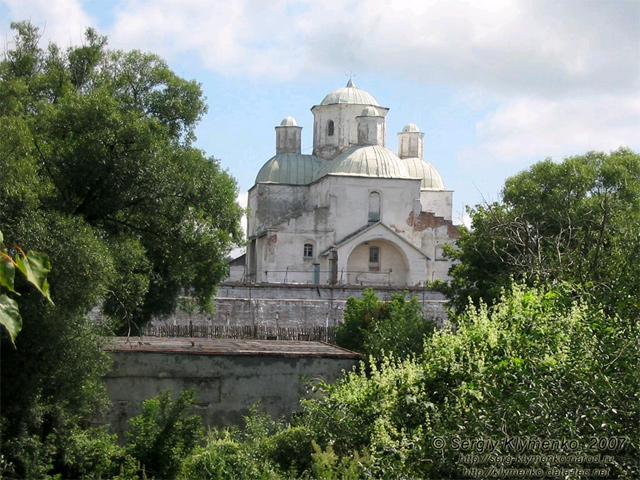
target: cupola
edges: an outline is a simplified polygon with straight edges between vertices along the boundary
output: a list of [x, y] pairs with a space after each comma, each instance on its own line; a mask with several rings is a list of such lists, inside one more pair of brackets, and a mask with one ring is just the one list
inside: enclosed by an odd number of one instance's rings
[[287, 153], [292, 153], [301, 154], [301, 133], [302, 127], [298, 126], [296, 121], [293, 117], [289, 116], [282, 120], [280, 125], [275, 127], [276, 131], [276, 154]]
[[408, 158], [416, 158], [423, 159], [423, 143], [424, 133], [420, 132], [418, 127], [412, 123], [408, 123], [402, 130], [402, 132], [398, 133], [398, 156], [403, 159]]
[[381, 115], [377, 108], [373, 106], [368, 106], [363, 109], [360, 115], [356, 117], [358, 132], [358, 145], [375, 145], [384, 146], [385, 142], [385, 117]]

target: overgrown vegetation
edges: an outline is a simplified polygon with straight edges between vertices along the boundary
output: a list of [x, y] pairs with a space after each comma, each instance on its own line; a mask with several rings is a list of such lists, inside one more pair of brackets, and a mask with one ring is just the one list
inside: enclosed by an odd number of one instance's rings
[[[84, 44], [64, 50], [53, 44], [44, 49], [39, 46], [40, 32], [27, 21], [11, 24], [17, 35], [0, 60], [0, 226], [4, 239], [0, 308], [21, 312], [22, 330], [16, 338], [18, 323], [12, 322], [11, 336], [3, 329], [1, 336], [1, 437], [4, 475], [20, 478], [77, 477], [109, 478], [118, 473], [96, 458], [95, 470], [79, 457], [109, 446], [103, 431], [86, 429], [89, 420], [106, 402], [101, 378], [110, 367], [100, 337], [113, 331], [93, 325], [86, 314], [98, 304], [113, 321], [113, 328], [125, 332], [156, 314], [170, 313], [185, 290], [191, 291], [202, 307], [209, 305], [217, 283], [226, 275], [225, 255], [241, 238], [235, 181], [214, 160], [192, 146], [194, 127], [207, 109], [198, 83], [179, 78], [156, 55], [108, 50], [106, 39], [88, 28]], [[20, 275], [10, 286], [7, 257], [18, 258], [15, 244], [27, 251], [47, 252], [54, 269], [47, 275], [55, 308]]]
[[340, 346], [364, 354], [377, 360], [383, 358], [385, 353], [393, 353], [396, 358], [403, 358], [421, 353], [425, 338], [432, 333], [435, 326], [431, 319], [425, 319], [420, 305], [416, 297], [407, 300], [405, 295], [394, 293], [390, 301], [380, 301], [372, 289], [366, 289], [361, 299], [351, 297], [347, 300], [344, 312], [344, 323], [338, 326], [336, 330], [336, 343]]
[[[184, 457], [178, 478], [263, 479], [464, 478], [462, 454], [478, 452], [456, 448], [455, 441], [475, 439], [495, 443], [494, 458], [477, 465], [501, 468], [580, 469], [586, 467], [580, 455], [611, 457], [594, 465], [608, 470], [607, 478], [637, 479], [640, 435], [636, 427], [640, 413], [639, 373], [636, 367], [640, 357], [640, 324], [624, 322], [583, 301], [571, 299], [573, 292], [569, 285], [531, 287], [517, 283], [503, 293], [493, 306], [472, 306], [456, 316], [457, 330], [439, 329], [425, 339], [422, 353], [400, 359], [388, 353], [333, 384], [315, 385], [322, 395], [302, 402], [302, 410], [290, 422], [276, 421], [256, 408], [246, 420], [246, 427], [214, 430], [189, 454]], [[535, 447], [519, 448], [513, 442], [529, 440], [571, 440], [550, 452], [568, 458], [562, 462], [544, 454], [534, 466], [516, 455], [541, 455]]]

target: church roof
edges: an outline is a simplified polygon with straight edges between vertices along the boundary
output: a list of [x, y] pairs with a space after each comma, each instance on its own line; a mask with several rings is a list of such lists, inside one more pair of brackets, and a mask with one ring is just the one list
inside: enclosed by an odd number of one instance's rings
[[373, 106], [367, 106], [362, 111], [360, 116], [364, 117], [375, 116], [380, 116], [380, 114], [378, 110]]
[[289, 116], [287, 116], [287, 117], [283, 119], [280, 125], [281, 126], [297, 126], [297, 122], [296, 121], [293, 117]]
[[419, 132], [419, 130], [418, 126], [413, 123], [409, 123], [403, 127], [402, 132]]
[[346, 87], [337, 89], [331, 92], [322, 100], [321, 105], [342, 104], [356, 104], [380, 106], [375, 98], [369, 93], [364, 90], [357, 88], [351, 79], [350, 79]]
[[325, 163], [324, 167], [320, 170], [316, 178], [321, 178], [327, 175], [343, 175], [373, 177], [384, 178], [414, 178], [409, 173], [404, 163], [397, 155], [387, 148], [377, 145], [361, 146], [353, 148], [341, 154], [334, 159]]
[[441, 177], [439, 173], [433, 165], [419, 158], [406, 158], [401, 160], [405, 163], [408, 172], [411, 177], [421, 178], [421, 189], [426, 190], [445, 190], [444, 185]]
[[274, 183], [294, 185], [306, 185], [312, 182], [316, 177], [323, 163], [321, 159], [312, 155], [306, 155], [294, 153], [282, 153], [276, 155], [266, 162], [257, 175], [255, 183]]

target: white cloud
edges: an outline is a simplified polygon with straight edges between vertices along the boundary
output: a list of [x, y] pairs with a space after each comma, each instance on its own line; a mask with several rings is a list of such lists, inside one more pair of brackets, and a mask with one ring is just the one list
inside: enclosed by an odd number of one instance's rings
[[533, 159], [540, 159], [550, 156], [559, 159], [564, 156], [592, 150], [611, 151], [621, 146], [638, 147], [638, 132], [640, 132], [640, 95], [633, 96], [613, 95], [597, 95], [599, 96], [571, 97], [554, 100], [526, 97], [518, 97], [506, 102], [477, 125], [478, 143], [466, 151], [466, 160], [471, 163], [524, 163]]
[[259, 0], [238, 0], [230, 2], [155, 0], [127, 0], [114, 9], [115, 21], [109, 33], [112, 45], [149, 50], [169, 58], [177, 58], [195, 52], [205, 67], [218, 74], [250, 76], [268, 81], [299, 80], [311, 75], [331, 72], [383, 70], [428, 83], [438, 83], [503, 93], [523, 91], [552, 95], [575, 89], [632, 91], [638, 88], [638, 24], [632, 20], [640, 15], [640, 3], [620, 1], [613, 5], [597, 2], [499, 1], [472, 2], [454, 1], [445, 2], [420, 0], [413, 1], [341, 0], [314, 1], [282, 0], [266, 2]]
[[[300, 81], [351, 70], [374, 75], [395, 75], [429, 85], [447, 85], [458, 96], [473, 92], [473, 96], [496, 106], [477, 125], [477, 142], [460, 155], [463, 159], [494, 163], [504, 162], [521, 163], [551, 155], [555, 157], [595, 149], [608, 150], [637, 141], [640, 81], [639, 1], [589, 2], [534, 0], [452, 1], [314, 0], [236, 0], [229, 2], [202, 0], [120, 0], [110, 12], [112, 24], [99, 32], [108, 35], [111, 47], [152, 51], [171, 60], [188, 58], [195, 53], [194, 61], [217, 75], [257, 78], [265, 82]], [[78, 0], [0, 0], [12, 19], [30, 19], [45, 30], [45, 36], [64, 46], [80, 36], [86, 26], [96, 24]]]
[[39, 27], [42, 35], [42, 40], [45, 45], [50, 42], [55, 43], [64, 48], [81, 43], [85, 33], [86, 28], [95, 25], [95, 21], [84, 10], [79, 0], [28, 0], [0, 0], [0, 6], [6, 8], [9, 18], [0, 23], [0, 35], [11, 42], [16, 33], [10, 30], [10, 22], [29, 20], [35, 25]]

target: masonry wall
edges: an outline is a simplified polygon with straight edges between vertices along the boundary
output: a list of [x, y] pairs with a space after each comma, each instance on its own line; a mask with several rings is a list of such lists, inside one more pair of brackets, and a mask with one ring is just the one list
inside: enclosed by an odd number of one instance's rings
[[[344, 318], [343, 313], [347, 298], [354, 296], [360, 298], [363, 292], [363, 286], [343, 285], [334, 287], [324, 286], [285, 284], [252, 285], [227, 283], [220, 286], [215, 303], [216, 310], [214, 314], [204, 314], [179, 312], [167, 319], [157, 319], [152, 323], [160, 325], [166, 322], [175, 324], [192, 322], [196, 324], [258, 325], [284, 327], [293, 327], [334, 326], [343, 322]], [[446, 300], [443, 294], [420, 288], [377, 286], [372, 288], [381, 300], [389, 300], [394, 293], [406, 293], [408, 298], [416, 296], [422, 305], [426, 318], [435, 318], [439, 324], [446, 318]]]
[[115, 432], [123, 437], [126, 426], [126, 420], [141, 413], [141, 403], [169, 387], [174, 393], [186, 389], [195, 389], [199, 402], [192, 412], [201, 416], [207, 426], [228, 426], [242, 423], [242, 416], [249, 414], [249, 407], [260, 401], [261, 408], [275, 418], [289, 415], [298, 408], [300, 397], [306, 394], [304, 378], [322, 378], [328, 381], [334, 381], [341, 375], [343, 370], [350, 370], [359, 360], [351, 358], [334, 358], [290, 356], [238, 355], [217, 355], [145, 352], [133, 351], [129, 352], [111, 352], [114, 363], [111, 371], [104, 379], [111, 406], [103, 421], [111, 425]]

